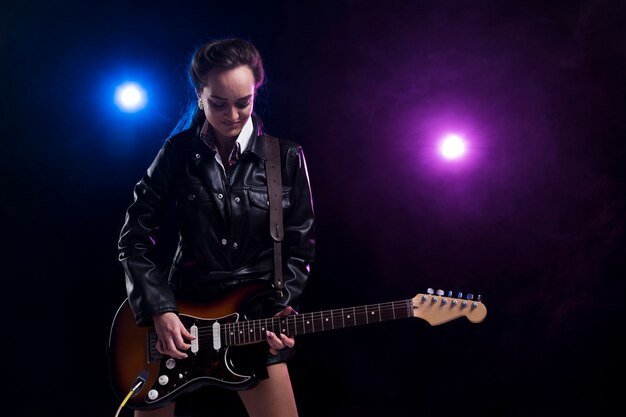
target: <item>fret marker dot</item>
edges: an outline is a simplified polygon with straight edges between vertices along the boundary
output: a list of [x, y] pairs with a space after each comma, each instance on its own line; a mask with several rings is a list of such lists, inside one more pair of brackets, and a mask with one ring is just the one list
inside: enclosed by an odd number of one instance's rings
[[350, 315], [347, 315], [347, 318], [350, 318]]
[[325, 320], [327, 323], [329, 319], [327, 318]]
[[308, 324], [310, 324], [310, 321], [305, 322]]

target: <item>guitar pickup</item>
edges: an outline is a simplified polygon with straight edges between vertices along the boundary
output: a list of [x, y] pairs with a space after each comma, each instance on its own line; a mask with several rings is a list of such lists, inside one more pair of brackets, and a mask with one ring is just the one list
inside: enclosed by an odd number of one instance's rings
[[217, 351], [221, 348], [220, 329], [220, 325], [218, 321], [215, 321], [212, 326], [213, 344], [213, 348]]
[[199, 351], [198, 332], [198, 328], [195, 324], [191, 326], [190, 331], [190, 332], [194, 337], [191, 341], [191, 352], [195, 354]]

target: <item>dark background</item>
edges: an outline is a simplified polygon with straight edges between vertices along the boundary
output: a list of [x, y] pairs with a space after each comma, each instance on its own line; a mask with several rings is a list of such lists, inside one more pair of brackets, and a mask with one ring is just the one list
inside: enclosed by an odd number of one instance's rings
[[[113, 416], [118, 405], [108, 385], [105, 351], [110, 323], [125, 294], [122, 270], [116, 259], [116, 242], [133, 187], [176, 122], [187, 99], [186, 68], [192, 49], [210, 39], [236, 35], [254, 41], [264, 57], [269, 80], [255, 105], [269, 133], [301, 142], [307, 156], [317, 219], [317, 260], [300, 310], [304, 312], [410, 298], [429, 287], [481, 294], [489, 315], [480, 325], [461, 319], [433, 328], [419, 318], [298, 337], [296, 358], [290, 365], [301, 417], [414, 415], [427, 416], [599, 416], [620, 405], [624, 376], [625, 261], [626, 5], [618, 0], [555, 1], [301, 1], [268, 2], [38, 1], [2, 1], [0, 17], [2, 85], [1, 215], [3, 228], [2, 273], [2, 384], [7, 416], [49, 415]], [[143, 112], [131, 115], [118, 113], [111, 102], [114, 86], [132, 76], [148, 87], [150, 103]], [[459, 166], [446, 166], [434, 155], [437, 136], [448, 129], [465, 133], [470, 143], [469, 159]], [[216, 393], [211, 409], [243, 412], [232, 392]]]

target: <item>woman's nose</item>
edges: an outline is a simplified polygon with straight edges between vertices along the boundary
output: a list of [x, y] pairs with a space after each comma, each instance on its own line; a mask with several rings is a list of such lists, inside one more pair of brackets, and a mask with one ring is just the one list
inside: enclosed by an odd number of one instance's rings
[[238, 119], [238, 113], [236, 108], [234, 107], [236, 106], [229, 106], [228, 111], [228, 116], [231, 120], [235, 120]]

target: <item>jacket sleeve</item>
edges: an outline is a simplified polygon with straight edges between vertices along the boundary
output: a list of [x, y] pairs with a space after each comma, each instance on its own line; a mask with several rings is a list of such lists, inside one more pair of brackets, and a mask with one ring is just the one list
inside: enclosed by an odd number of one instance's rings
[[275, 308], [279, 311], [288, 306], [297, 309], [308, 278], [315, 253], [314, 224], [314, 216], [312, 196], [306, 161], [301, 146], [296, 146], [289, 149], [286, 159], [286, 172], [289, 177], [287, 180], [291, 182], [291, 200], [292, 208], [287, 216], [283, 219], [284, 225], [284, 235], [282, 247], [283, 259], [283, 265], [284, 295]]
[[130, 305], [138, 325], [148, 325], [154, 314], [170, 311], [178, 312], [173, 293], [167, 281], [167, 276], [159, 268], [155, 258], [155, 234], [163, 219], [169, 200], [172, 182], [172, 173], [173, 145], [167, 140], [141, 179], [134, 187], [134, 200], [126, 211], [125, 221], [121, 230], [118, 243], [119, 259], [124, 268], [127, 293]]

